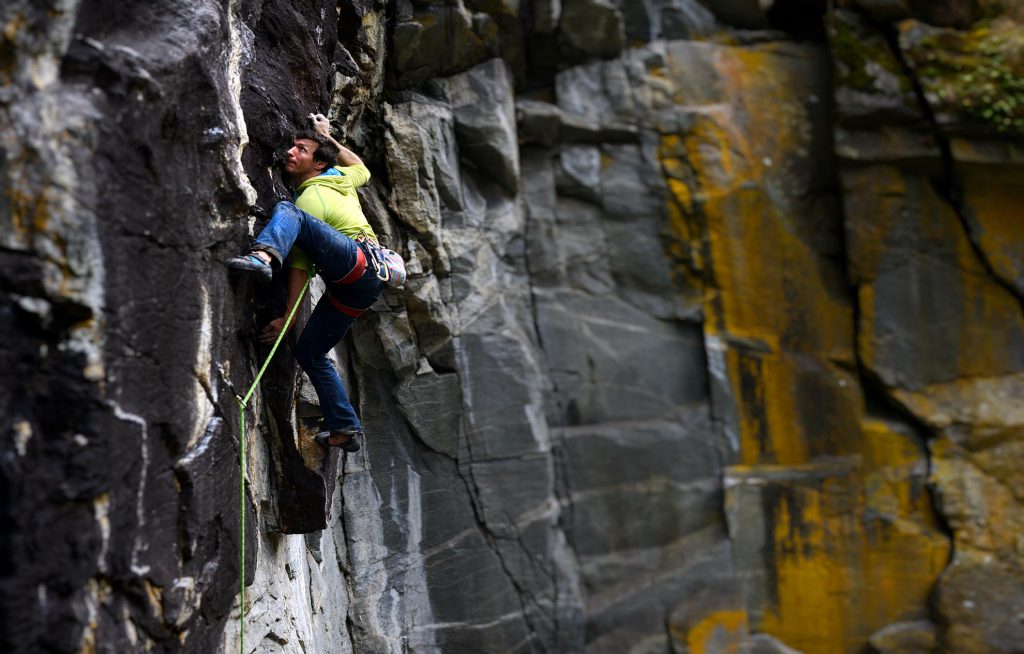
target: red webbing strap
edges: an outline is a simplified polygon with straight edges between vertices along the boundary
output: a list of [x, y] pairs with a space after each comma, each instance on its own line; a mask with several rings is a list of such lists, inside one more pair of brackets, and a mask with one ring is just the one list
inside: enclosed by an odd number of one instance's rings
[[357, 247], [357, 261], [354, 267], [349, 273], [339, 280], [332, 282], [332, 284], [341, 285], [346, 285], [351, 284], [359, 280], [364, 273], [367, 265], [367, 260], [361, 248]]
[[351, 317], [356, 318], [363, 314], [365, 310], [360, 310], [354, 309], [343, 304], [339, 301], [328, 291], [325, 295], [334, 307], [343, 313]]

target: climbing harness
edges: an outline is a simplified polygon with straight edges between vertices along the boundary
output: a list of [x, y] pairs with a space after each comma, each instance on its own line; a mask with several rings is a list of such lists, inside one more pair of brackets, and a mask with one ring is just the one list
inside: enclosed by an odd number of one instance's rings
[[392, 287], [399, 288], [404, 284], [407, 274], [404, 261], [398, 253], [381, 245], [363, 233], [355, 239], [357, 243], [365, 246], [369, 256], [369, 260], [379, 280]]
[[265, 361], [244, 397], [235, 396], [240, 408], [240, 513], [240, 571], [239, 650], [240, 654], [245, 654], [245, 624], [244, 620], [246, 596], [245, 573], [246, 542], [245, 533], [246, 485], [246, 440], [245, 413], [248, 403], [291, 324], [295, 314], [303, 298], [311, 280], [311, 275], [307, 275], [306, 281]]

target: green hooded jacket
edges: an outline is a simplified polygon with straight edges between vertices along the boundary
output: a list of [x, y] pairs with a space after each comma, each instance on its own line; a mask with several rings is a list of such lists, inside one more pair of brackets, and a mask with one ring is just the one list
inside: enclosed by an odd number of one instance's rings
[[[356, 189], [365, 184], [370, 179], [370, 172], [363, 163], [352, 166], [344, 167], [337, 166], [322, 174], [308, 179], [298, 187], [295, 204], [298, 208], [323, 221], [341, 233], [351, 238], [366, 234], [376, 240], [376, 236], [367, 221], [361, 209]], [[313, 271], [312, 263], [301, 249], [294, 247], [289, 255], [288, 262], [289, 267], [302, 269], [308, 273]]]

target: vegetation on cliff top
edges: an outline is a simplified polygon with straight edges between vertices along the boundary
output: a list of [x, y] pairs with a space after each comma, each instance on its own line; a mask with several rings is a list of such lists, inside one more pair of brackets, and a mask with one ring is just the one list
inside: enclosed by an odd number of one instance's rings
[[932, 28], [912, 21], [904, 26], [901, 41], [909, 61], [918, 74], [929, 102], [951, 122], [958, 118], [973, 126], [981, 126], [1006, 134], [1024, 135], [1024, 36], [1017, 23], [1004, 18], [991, 21], [983, 21], [968, 31]]

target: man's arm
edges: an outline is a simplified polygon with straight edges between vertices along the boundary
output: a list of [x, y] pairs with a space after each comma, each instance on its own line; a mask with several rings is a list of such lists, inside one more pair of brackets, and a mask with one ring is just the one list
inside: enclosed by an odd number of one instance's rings
[[353, 166], [363, 163], [360, 157], [334, 139], [330, 133], [330, 125], [328, 119], [322, 114], [310, 114], [309, 117], [316, 131], [331, 141], [339, 150], [339, 163], [343, 166]]
[[[287, 302], [284, 316], [276, 319], [267, 324], [260, 335], [260, 341], [264, 343], [273, 343], [280, 333], [288, 316], [297, 302], [307, 277], [306, 271], [298, 268], [289, 268], [287, 283]], [[289, 329], [296, 323], [294, 317]]]

